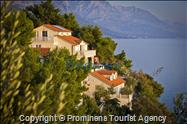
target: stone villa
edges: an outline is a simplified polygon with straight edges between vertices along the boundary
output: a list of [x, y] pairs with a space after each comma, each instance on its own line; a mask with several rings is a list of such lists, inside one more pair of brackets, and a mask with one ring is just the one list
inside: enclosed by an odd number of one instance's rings
[[83, 57], [85, 57], [85, 63], [92, 62], [93, 64], [94, 60], [94, 56], [96, 56], [96, 50], [88, 50], [88, 44], [84, 41], [76, 37], [72, 36], [72, 31], [70, 31], [70, 30], [58, 25], [44, 24], [34, 29], [35, 33], [35, 37], [32, 40], [32, 42], [31, 47], [39, 49], [42, 55], [46, 55], [49, 51], [54, 49], [57, 48], [64, 48], [68, 49], [71, 55], [73, 55], [77, 54], [77, 58], [79, 59]]
[[104, 87], [107, 88], [113, 87], [116, 94], [117, 95], [121, 94], [120, 93], [120, 89], [124, 87], [125, 83], [125, 80], [122, 79], [118, 76], [117, 71], [112, 70], [100, 69], [102, 70], [95, 71], [90, 73], [86, 79], [85, 80], [88, 88], [89, 88], [87, 92], [85, 93], [89, 95], [89, 96], [93, 96], [94, 93], [96, 89], [96, 86], [99, 85]]
[[32, 40], [31, 48], [39, 49], [41, 56], [45, 56], [49, 53], [48, 52], [57, 48], [64, 48], [68, 49], [71, 55], [73, 55], [77, 54], [77, 58], [79, 59], [83, 57], [85, 57], [85, 63], [90, 63], [88, 62], [94, 63], [93, 67], [92, 71], [84, 81], [85, 83], [86, 81], [86, 86], [88, 87], [88, 91], [85, 92], [85, 94], [93, 98], [97, 85], [103, 86], [105, 88], [113, 87], [115, 92], [115, 98], [119, 98], [120, 101], [122, 101], [121, 103], [126, 103], [128, 102], [123, 102], [125, 99], [121, 99], [121, 95], [120, 92], [121, 88], [123, 88], [126, 82], [121, 78], [118, 76], [117, 71], [104, 69], [103, 65], [96, 62], [98, 64], [95, 64], [94, 62], [96, 54], [96, 50], [89, 50], [88, 47], [88, 43], [76, 37], [72, 36], [72, 31], [63, 27], [58, 25], [44, 24], [34, 29], [35, 33], [35, 37]]

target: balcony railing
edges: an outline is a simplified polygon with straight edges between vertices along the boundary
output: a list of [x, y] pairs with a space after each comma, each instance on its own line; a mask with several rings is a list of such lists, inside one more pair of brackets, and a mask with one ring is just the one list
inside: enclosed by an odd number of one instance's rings
[[31, 40], [35, 42], [40, 42], [53, 41], [53, 38], [51, 37], [36, 37]]
[[96, 50], [88, 50], [86, 51], [80, 51], [80, 55], [88, 57], [92, 57], [96, 55]]

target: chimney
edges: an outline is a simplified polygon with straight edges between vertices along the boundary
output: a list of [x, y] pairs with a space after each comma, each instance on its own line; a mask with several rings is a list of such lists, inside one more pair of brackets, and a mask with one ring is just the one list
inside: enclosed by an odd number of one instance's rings
[[112, 74], [111, 76], [110, 74], [110, 80], [112, 81], [114, 79]]

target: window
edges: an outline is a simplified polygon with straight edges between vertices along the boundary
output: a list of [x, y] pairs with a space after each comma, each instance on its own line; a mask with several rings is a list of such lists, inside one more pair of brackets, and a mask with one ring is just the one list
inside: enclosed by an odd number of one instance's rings
[[41, 45], [36, 45], [36, 48], [41, 48]]
[[42, 35], [43, 37], [47, 37], [48, 36], [47, 31], [42, 31]]

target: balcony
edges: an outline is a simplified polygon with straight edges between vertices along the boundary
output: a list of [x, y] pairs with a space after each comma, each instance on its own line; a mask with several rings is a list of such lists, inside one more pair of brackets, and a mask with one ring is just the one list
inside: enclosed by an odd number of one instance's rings
[[82, 56], [89, 57], [94, 57], [96, 54], [96, 50], [89, 50], [85, 51], [80, 51], [80, 55]]
[[33, 40], [31, 41], [36, 42], [46, 42], [49, 41], [47, 42], [51, 41], [52, 43], [53, 39], [52, 37], [35, 37], [31, 39]]

